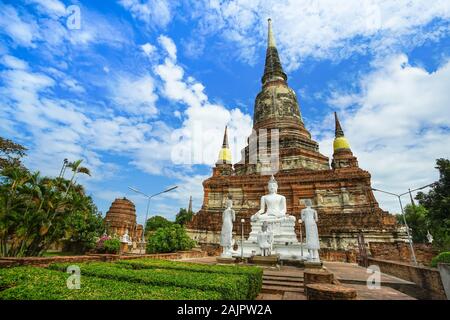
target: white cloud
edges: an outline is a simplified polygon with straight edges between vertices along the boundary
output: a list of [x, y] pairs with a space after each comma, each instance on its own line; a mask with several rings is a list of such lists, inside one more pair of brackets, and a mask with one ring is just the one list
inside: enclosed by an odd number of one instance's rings
[[112, 85], [111, 90], [115, 102], [117, 103], [119, 110], [121, 109], [138, 116], [140, 114], [148, 116], [154, 116], [158, 111], [155, 105], [158, 97], [154, 92], [154, 81], [150, 75], [146, 75], [139, 78], [131, 78], [128, 76], [119, 76], [116, 82]]
[[147, 56], [152, 57], [156, 50], [156, 47], [149, 43], [145, 43], [144, 45], [141, 45], [141, 48]]
[[166, 51], [169, 56], [172, 60], [176, 60], [177, 53], [177, 49], [175, 44], [172, 39], [166, 36], [162, 35], [158, 37], [158, 40], [161, 45]]
[[[435, 72], [428, 72], [422, 68], [409, 65], [406, 55], [397, 55], [384, 61], [377, 70], [361, 79], [361, 91], [360, 95], [340, 93], [334, 95], [334, 99], [341, 111], [340, 116], [344, 131], [350, 142], [354, 154], [358, 157], [360, 166], [372, 173], [373, 187], [397, 193], [402, 193], [438, 180], [438, 172], [434, 167], [436, 158], [450, 158], [450, 90], [450, 61], [444, 62]], [[375, 194], [384, 206], [394, 212], [399, 212], [397, 199], [381, 194]], [[330, 132], [321, 142], [321, 150], [328, 155], [332, 149], [332, 136]], [[333, 127], [331, 116], [324, 123], [322, 129]]]
[[137, 19], [150, 26], [154, 26], [165, 27], [170, 22], [172, 18], [172, 14], [170, 5], [169, 1], [161, 0], [119, 0], [119, 2], [125, 9], [129, 10], [132, 16]]
[[65, 5], [61, 2], [57, 0], [28, 0], [28, 2], [32, 3], [37, 4], [41, 12], [51, 15], [54, 15], [58, 17], [66, 14], [66, 9]]
[[0, 32], [7, 35], [20, 45], [28, 47], [34, 47], [35, 45], [33, 42], [37, 33], [38, 26], [32, 21], [27, 22], [21, 19], [18, 13], [14, 7], [9, 5], [0, 5]]
[[[254, 63], [257, 53], [266, 43], [267, 18], [272, 18], [278, 46], [282, 55], [282, 59], [288, 70], [296, 69], [303, 59], [310, 57], [318, 59], [328, 59], [337, 60], [358, 52], [369, 52], [383, 55], [402, 47], [441, 37], [449, 33], [450, 1], [438, 0], [431, 3], [427, 0], [415, 1], [404, 0], [400, 1], [350, 0], [345, 1], [325, 0], [288, 0], [273, 2], [264, 0], [200, 1], [190, 1], [192, 18], [198, 20], [196, 34], [199, 38], [218, 34], [238, 47], [237, 54], [245, 62]], [[433, 21], [439, 26], [427, 32], [423, 27]], [[200, 44], [204, 41], [199, 39]]]
[[10, 55], [4, 55], [1, 60], [1, 63], [8, 67], [12, 69], [27, 69], [28, 67], [28, 63], [22, 60]]

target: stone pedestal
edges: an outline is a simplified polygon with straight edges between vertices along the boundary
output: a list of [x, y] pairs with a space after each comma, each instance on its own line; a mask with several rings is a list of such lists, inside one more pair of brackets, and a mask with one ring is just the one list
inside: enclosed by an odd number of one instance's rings
[[[281, 260], [292, 260], [303, 261], [308, 259], [308, 251], [298, 240], [295, 231], [295, 219], [284, 219], [277, 222], [270, 222], [270, 229], [273, 234], [273, 243], [271, 253], [274, 255], [278, 255]], [[243, 246], [243, 253], [244, 257], [248, 257], [261, 256], [261, 251], [258, 244], [257, 237], [262, 225], [262, 221], [251, 221], [251, 231], [247, 240], [244, 241]], [[241, 256], [241, 245], [239, 241], [239, 246], [234, 256]]]
[[304, 266], [305, 268], [312, 269], [322, 269], [323, 265], [323, 263], [319, 261], [320, 262], [314, 261], [305, 261]]
[[274, 267], [278, 265], [280, 261], [280, 260], [278, 255], [272, 255], [268, 256], [253, 256], [253, 257], [249, 259], [249, 263], [252, 263], [258, 265], [266, 266], [270, 266]]

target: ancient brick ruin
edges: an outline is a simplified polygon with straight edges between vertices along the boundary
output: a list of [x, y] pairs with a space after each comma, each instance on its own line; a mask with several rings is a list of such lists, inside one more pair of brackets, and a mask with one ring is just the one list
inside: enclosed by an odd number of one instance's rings
[[[232, 166], [226, 133], [218, 161], [213, 169], [213, 176], [203, 181], [204, 197], [201, 209], [188, 225], [188, 232], [201, 244], [219, 244], [222, 216], [227, 196], [231, 193], [234, 208], [237, 214], [234, 230], [239, 240], [241, 233], [241, 218], [245, 219], [244, 228], [245, 237], [250, 231], [250, 218], [259, 208], [261, 196], [268, 193], [267, 186], [270, 174], [274, 174], [279, 186], [278, 193], [284, 195], [287, 200], [288, 214], [293, 215], [298, 219], [305, 199], [311, 199], [319, 216], [318, 228], [323, 249], [357, 249], [357, 234], [363, 232], [366, 242], [382, 242], [405, 241], [405, 235], [399, 232], [395, 217], [380, 208], [371, 189], [370, 173], [360, 168], [357, 159], [353, 154], [336, 115], [334, 150], [333, 158], [330, 165], [329, 158], [319, 152], [318, 143], [312, 139], [304, 124], [295, 92], [289, 86], [279, 58], [269, 21], [269, 37], [261, 91], [256, 97], [254, 108], [253, 133], [248, 139], [248, 144], [242, 151], [242, 160]], [[300, 228], [297, 223], [296, 231], [300, 240]], [[274, 151], [276, 144], [278, 140], [278, 150]]]
[[118, 198], [114, 200], [105, 216], [104, 220], [107, 231], [109, 235], [115, 235], [121, 237], [125, 232], [125, 230], [128, 230], [128, 234], [133, 242], [139, 242], [142, 236], [143, 226], [136, 223], [136, 212], [135, 205], [131, 201], [126, 198]]

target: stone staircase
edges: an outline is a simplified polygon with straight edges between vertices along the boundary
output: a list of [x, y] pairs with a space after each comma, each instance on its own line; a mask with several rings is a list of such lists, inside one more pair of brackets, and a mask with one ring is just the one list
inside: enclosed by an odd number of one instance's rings
[[303, 270], [294, 271], [280, 270], [273, 270], [265, 269], [263, 273], [263, 281], [261, 293], [258, 299], [265, 300], [306, 300], [306, 297], [304, 293], [303, 276]]

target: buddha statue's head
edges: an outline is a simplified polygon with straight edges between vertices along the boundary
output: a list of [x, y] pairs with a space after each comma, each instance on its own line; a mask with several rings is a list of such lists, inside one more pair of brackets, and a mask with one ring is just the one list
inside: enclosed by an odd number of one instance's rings
[[267, 221], [264, 221], [261, 227], [261, 229], [264, 233], [265, 232], [268, 230], [268, 225]]
[[268, 183], [268, 189], [270, 194], [277, 193], [278, 186], [277, 182], [274, 177], [273, 175], [272, 175]]

